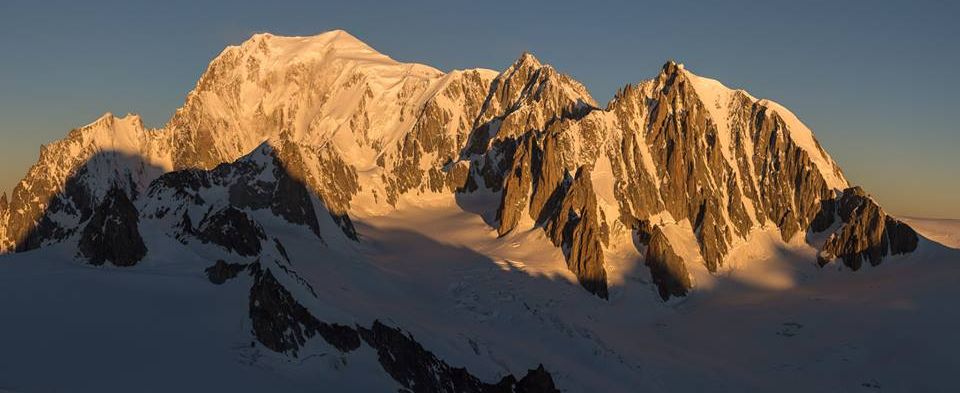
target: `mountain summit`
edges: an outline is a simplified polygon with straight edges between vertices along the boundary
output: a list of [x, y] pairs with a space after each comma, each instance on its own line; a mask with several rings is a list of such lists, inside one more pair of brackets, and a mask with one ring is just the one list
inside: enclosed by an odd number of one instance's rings
[[[458, 353], [458, 344], [440, 343], [436, 354], [378, 319], [374, 296], [395, 297], [397, 303], [417, 285], [433, 288], [438, 280], [481, 323], [499, 314], [465, 293], [485, 274], [448, 283], [448, 274], [466, 274], [466, 261], [485, 260], [505, 275], [490, 280], [514, 280], [507, 273], [578, 283], [578, 291], [561, 296], [590, 304], [616, 303], [639, 276], [655, 301], [671, 302], [749, 261], [744, 250], [803, 248], [807, 264], [859, 269], [917, 249], [920, 238], [908, 225], [890, 216], [862, 189], [851, 185], [808, 127], [783, 106], [697, 75], [682, 64], [667, 62], [652, 79], [624, 86], [606, 106], [598, 104], [582, 84], [525, 52], [503, 72], [479, 69], [442, 72], [426, 65], [396, 62], [342, 30], [309, 37], [286, 37], [262, 33], [217, 55], [166, 126], [147, 130], [136, 115], [118, 117], [108, 114], [41, 149], [40, 158], [0, 207], [0, 248], [11, 253], [50, 248], [64, 250], [78, 262], [160, 270], [173, 259], [208, 261], [189, 268], [219, 284], [238, 279], [249, 289], [249, 331], [259, 346], [285, 357], [305, 356], [319, 335], [343, 355], [371, 347], [394, 381], [412, 391], [554, 391], [554, 377], [531, 357], [512, 358], [497, 374], [484, 361], [475, 375], [449, 365], [442, 354]], [[384, 251], [394, 235], [425, 248], [411, 262]], [[588, 386], [564, 364], [559, 378], [572, 386]], [[504, 289], [503, 299], [517, 299], [515, 289]], [[469, 341], [478, 357], [483, 343]], [[391, 356], [408, 356], [404, 362], [390, 362]], [[397, 305], [415, 315], [423, 310]], [[414, 293], [410, 304], [426, 299]]]
[[[500, 235], [540, 227], [566, 255], [566, 265], [590, 291], [606, 298], [605, 254], [613, 245], [653, 240], [662, 245], [696, 243], [698, 248], [682, 262], [645, 258], [653, 273], [665, 271], [657, 265], [702, 265], [713, 273], [723, 266], [729, 251], [759, 230], [776, 229], [787, 243], [796, 236], [826, 231], [850, 238], [843, 244], [832, 241], [820, 261], [838, 257], [849, 260], [884, 243], [904, 243], [885, 227], [882, 211], [853, 224], [839, 220], [834, 207], [849, 186], [841, 171], [804, 124], [783, 106], [697, 75], [677, 62], [668, 61], [654, 79], [626, 86], [601, 110], [583, 85], [525, 52], [502, 73], [479, 69], [446, 73], [425, 65], [400, 63], [378, 52], [345, 31], [337, 30], [310, 37], [284, 37], [263, 33], [228, 48], [212, 61], [184, 104], [162, 130], [146, 130], [136, 115], [120, 118], [107, 114], [43, 149], [40, 160], [17, 187], [3, 218], [2, 242], [7, 249], [25, 250], [73, 237], [112, 184], [116, 184], [136, 200], [161, 173], [190, 169], [209, 170], [240, 158], [266, 142], [295, 152], [294, 168], [308, 188], [341, 222], [357, 216], [390, 214], [403, 199], [416, 201], [428, 194], [467, 194], [481, 191], [501, 194], [491, 224]], [[907, 247], [882, 251], [882, 255], [912, 250], [915, 241], [907, 239]], [[658, 277], [657, 283], [684, 281], [682, 277]], [[850, 232], [884, 233], [863, 238]], [[686, 228], [675, 231], [659, 230], [671, 226]]]

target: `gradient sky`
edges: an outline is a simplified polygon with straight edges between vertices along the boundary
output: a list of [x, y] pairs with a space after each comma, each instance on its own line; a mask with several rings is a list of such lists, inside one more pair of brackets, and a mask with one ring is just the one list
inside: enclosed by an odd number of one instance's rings
[[756, 1], [554, 2], [438, 1], [434, 2], [310, 1], [35, 1], [3, 0], [0, 6], [0, 191], [9, 191], [37, 158], [40, 145], [63, 137], [72, 128], [86, 124], [105, 112], [141, 114], [149, 126], [162, 126], [192, 88], [210, 60], [227, 45], [240, 43], [257, 31], [286, 35], [310, 35], [341, 27], [394, 59], [428, 64], [444, 70], [478, 67], [503, 69], [525, 50], [584, 83], [599, 102], [605, 103], [620, 86], [653, 77], [666, 59], [678, 59], [694, 72], [784, 104], [810, 126], [853, 184], [861, 184], [893, 214], [960, 219], [960, 126], [955, 118], [960, 107], [960, 7], [949, 1]]

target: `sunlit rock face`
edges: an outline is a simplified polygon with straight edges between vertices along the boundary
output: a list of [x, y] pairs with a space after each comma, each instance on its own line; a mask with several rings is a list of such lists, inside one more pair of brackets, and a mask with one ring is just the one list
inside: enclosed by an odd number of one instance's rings
[[[776, 229], [785, 241], [795, 241], [810, 233], [835, 230], [823, 246], [820, 264], [839, 258], [852, 268], [915, 249], [918, 237], [907, 225], [887, 216], [874, 202], [852, 191], [839, 168], [798, 118], [782, 106], [697, 75], [676, 62], [667, 62], [652, 79], [625, 86], [602, 108], [582, 84], [525, 52], [502, 72], [480, 69], [443, 72], [428, 66], [394, 61], [341, 30], [310, 37], [281, 37], [262, 33], [237, 46], [227, 47], [211, 64], [165, 127], [146, 130], [137, 116], [105, 116], [42, 149], [40, 158], [7, 199], [0, 200], [0, 249], [25, 251], [53, 243], [78, 240], [113, 185], [124, 191], [142, 219], [169, 225], [164, 231], [184, 244], [194, 241], [216, 244], [240, 255], [258, 255], [271, 234], [257, 232], [261, 212], [310, 229], [319, 245], [328, 241], [327, 226], [352, 241], [362, 241], [352, 222], [357, 216], [388, 214], [406, 201], [484, 193], [499, 194], [498, 202], [481, 208], [495, 234], [505, 237], [540, 229], [564, 253], [564, 263], [586, 290], [604, 299], [609, 296], [607, 260], [610, 250], [638, 238], [636, 253], [644, 255], [662, 295], [681, 296], [694, 285], [685, 275], [687, 264], [702, 262], [710, 273], [725, 267], [730, 251], [757, 230]], [[683, 227], [695, 240], [695, 260], [683, 260], [670, 252], [674, 227]], [[236, 244], [226, 241], [228, 227], [243, 231]]]
[[914, 230], [901, 221], [886, 214], [882, 208], [859, 187], [847, 188], [835, 201], [829, 201], [825, 206], [825, 214], [834, 216], [842, 222], [839, 228], [828, 237], [818, 257], [818, 263], [824, 265], [838, 258], [847, 266], [853, 270], [859, 270], [865, 261], [874, 266], [879, 265], [886, 256], [913, 252], [918, 246], [918, 235]]
[[[698, 75], [670, 60], [648, 80], [626, 85], [606, 104], [597, 103], [582, 84], [525, 52], [503, 71], [477, 69], [443, 72], [431, 67], [394, 61], [341, 30], [312, 37], [280, 37], [262, 33], [219, 54], [166, 126], [147, 130], [136, 115], [104, 116], [41, 149], [39, 159], [9, 196], [0, 196], [0, 249], [53, 257], [53, 267], [86, 275], [92, 282], [119, 283], [138, 299], [157, 299], [158, 308], [187, 312], [211, 330], [216, 358], [243, 360], [242, 369], [346, 379], [347, 388], [384, 382], [387, 391], [502, 392], [582, 391], [600, 384], [629, 391], [659, 372], [665, 358], [649, 357], [652, 341], [635, 341], [637, 331], [667, 332], [657, 320], [666, 313], [693, 322], [690, 332], [744, 308], [725, 308], [717, 317], [688, 319], [669, 306], [700, 307], [705, 297], [726, 295], [713, 304], [729, 305], [728, 277], [775, 289], [795, 285], [793, 265], [757, 279], [755, 271], [729, 272], [743, 262], [744, 251], [803, 250], [793, 259], [777, 255], [771, 263], [813, 263], [839, 270], [863, 270], [917, 249], [922, 241], [912, 228], [889, 215], [862, 189], [852, 186], [806, 126], [784, 107]], [[701, 286], [703, 298], [683, 302]], [[694, 350], [678, 364], [700, 357]], [[805, 291], [781, 291], [807, 299]], [[28, 254], [10, 257], [33, 263]], [[872, 276], [847, 274], [863, 281]]]

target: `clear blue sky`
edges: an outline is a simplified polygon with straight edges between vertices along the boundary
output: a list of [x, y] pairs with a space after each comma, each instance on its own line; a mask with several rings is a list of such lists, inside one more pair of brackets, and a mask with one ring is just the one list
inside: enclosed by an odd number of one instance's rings
[[401, 2], [251, 1], [1, 1], [0, 6], [0, 190], [9, 190], [37, 158], [40, 144], [54, 140], [105, 112], [141, 114], [149, 126], [161, 126], [181, 103], [210, 60], [227, 45], [242, 42], [253, 33], [265, 31], [285, 35], [309, 35], [342, 27], [382, 52], [402, 61], [415, 61], [444, 69], [480, 67], [503, 69], [525, 49], [584, 83], [601, 103], [609, 99], [618, 87], [654, 76], [665, 59], [678, 59], [693, 71], [786, 105], [811, 127], [853, 183], [861, 184], [895, 214], [960, 219], [960, 128], [956, 119], [960, 104], [960, 7], [949, 1], [652, 1], [505, 2], [489, 1]]

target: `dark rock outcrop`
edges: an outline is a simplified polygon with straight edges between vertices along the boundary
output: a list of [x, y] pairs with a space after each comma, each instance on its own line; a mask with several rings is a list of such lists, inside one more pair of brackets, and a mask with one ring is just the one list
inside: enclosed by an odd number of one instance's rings
[[[607, 297], [603, 255], [613, 232], [619, 240], [630, 230], [641, 246], [650, 239], [650, 222], [659, 216], [689, 222], [705, 267], [713, 273], [722, 266], [733, 245], [758, 228], [776, 226], [786, 241], [807, 232], [831, 229], [839, 208], [835, 193], [848, 185], [839, 169], [804, 125], [782, 106], [695, 75], [674, 61], [667, 62], [653, 79], [624, 87], [602, 110], [583, 85], [526, 52], [498, 75], [482, 69], [444, 73], [423, 67], [406, 68], [398, 80], [393, 73], [370, 72], [365, 63], [341, 68], [331, 64], [354, 64], [331, 47], [329, 61], [263, 62], [276, 56], [294, 56], [286, 51], [272, 52], [283, 38], [261, 34], [218, 55], [166, 127], [148, 133], [138, 118], [106, 116], [42, 150], [40, 161], [14, 190], [8, 208], [0, 210], [0, 250], [27, 250], [71, 237], [90, 216], [102, 193], [94, 186], [113, 176], [136, 201], [144, 183], [150, 185], [146, 218], [180, 217], [171, 235], [186, 244], [191, 236], [215, 237], [186, 206], [224, 207], [219, 190], [226, 187], [230, 206], [247, 211], [266, 209], [292, 223], [305, 226], [320, 238], [324, 210], [349, 239], [359, 239], [350, 217], [355, 195], [379, 209], [394, 206], [407, 193], [473, 192], [482, 186], [501, 194], [494, 225], [501, 237], [516, 229], [528, 214], [564, 252], [567, 265], [590, 292]], [[847, 222], [824, 249], [823, 260], [840, 256], [858, 266], [863, 257], [874, 264], [886, 254], [915, 250], [916, 232], [883, 214], [866, 211], [851, 224]], [[133, 157], [104, 153], [105, 141], [122, 134]], [[599, 174], [595, 191], [577, 174], [585, 168]], [[149, 168], [137, 154], [153, 162], [170, 162], [177, 172], [160, 175], [171, 168]], [[337, 130], [326, 129], [336, 106]], [[371, 89], [387, 80], [395, 89]], [[350, 97], [343, 107], [327, 104]], [[369, 167], [359, 176], [356, 161]], [[258, 246], [240, 247], [246, 255]], [[240, 94], [258, 89], [262, 94]]]
[[137, 116], [131, 115], [121, 118], [106, 113], [91, 124], [71, 130], [64, 139], [42, 146], [38, 160], [11, 192], [6, 214], [0, 214], [0, 253], [10, 251], [20, 252], [63, 241], [80, 232], [106, 194], [109, 186], [117, 186], [126, 191], [131, 201], [138, 198], [138, 184], [146, 184], [146, 179], [160, 171], [134, 153], [114, 151], [111, 146], [91, 146], [89, 141], [124, 131], [143, 131], [142, 124]]
[[[219, 166], [212, 171], [214, 182], [229, 186], [229, 198], [231, 204], [240, 208], [258, 209], [270, 209], [272, 213], [291, 223], [307, 226], [316, 236], [321, 237], [319, 227], [310, 192], [306, 185], [308, 178], [305, 168], [304, 159], [299, 146], [284, 140], [282, 142], [283, 149], [279, 151], [272, 146], [264, 143], [248, 156], [233, 163]], [[272, 181], [263, 180], [265, 174], [269, 174]]]
[[253, 333], [257, 340], [272, 351], [291, 354], [295, 357], [308, 339], [318, 334], [341, 351], [347, 352], [358, 348], [360, 344], [358, 335], [349, 327], [321, 322], [316, 318], [292, 296], [290, 292], [280, 284], [269, 269], [264, 269], [258, 262], [250, 265], [250, 273], [253, 278], [249, 299], [249, 311], [253, 329]]
[[528, 370], [527, 374], [516, 383], [514, 387], [514, 392], [519, 393], [548, 393], [559, 392], [554, 383], [552, 376], [544, 368], [542, 364], [535, 369]]
[[897, 255], [909, 253], [915, 251], [919, 242], [919, 237], [916, 231], [907, 224], [888, 215], [886, 218], [885, 227], [889, 243], [891, 255]]
[[138, 211], [123, 190], [118, 187], [114, 186], [106, 195], [82, 231], [78, 246], [78, 254], [88, 259], [89, 263], [100, 266], [107, 261], [117, 266], [133, 266], [146, 255], [147, 249], [140, 234], [138, 226], [139, 220]]
[[590, 169], [581, 166], [572, 182], [563, 194], [563, 198], [559, 208], [549, 219], [546, 229], [552, 241], [563, 249], [566, 257], [568, 269], [574, 273], [584, 288], [602, 298], [608, 299], [608, 292], [602, 242], [604, 238], [602, 213], [597, 206], [596, 196], [592, 187]]
[[[859, 187], [852, 187], [845, 190], [835, 203], [823, 205], [827, 208], [835, 208], [835, 214], [843, 223], [837, 231], [831, 234], [823, 246], [818, 257], [818, 263], [822, 266], [837, 258], [841, 258], [846, 266], [854, 270], [860, 269], [864, 260], [874, 266], [879, 265], [887, 255], [895, 255], [914, 251], [918, 243], [918, 234], [906, 224], [886, 214], [882, 208]], [[830, 215], [829, 211], [823, 214]]]
[[657, 287], [660, 297], [666, 302], [671, 296], [678, 297], [685, 296], [692, 287], [692, 283], [683, 259], [675, 252], [671, 243], [660, 227], [655, 227], [645, 255], [645, 264], [649, 267], [653, 281]]
[[[266, 142], [246, 156], [234, 162], [219, 165], [210, 171], [190, 169], [164, 174], [152, 182], [148, 191], [148, 199], [162, 201], [171, 196], [181, 202], [176, 207], [181, 209], [186, 205], [202, 206], [208, 203], [207, 199], [220, 197], [216, 192], [211, 193], [211, 189], [222, 187], [227, 189], [229, 205], [238, 209], [261, 210], [269, 209], [271, 213], [291, 223], [305, 226], [322, 241], [315, 201], [320, 200], [319, 210], [326, 210], [345, 235], [352, 240], [357, 240], [356, 231], [346, 211], [349, 205], [349, 195], [356, 191], [356, 174], [346, 169], [341, 160], [328, 158], [323, 149], [299, 145], [281, 137], [279, 150]], [[316, 163], [323, 172], [322, 176], [336, 177], [319, 179], [308, 170], [308, 162]], [[151, 217], [157, 217], [170, 207], [158, 202], [157, 211], [151, 212]], [[320, 193], [313, 193], [325, 185]], [[187, 233], [181, 230], [180, 235]]]
[[215, 264], [205, 269], [209, 282], [219, 285], [225, 283], [227, 280], [235, 278], [241, 272], [245, 269], [247, 265], [239, 263], [228, 263], [223, 260], [217, 260]]
[[485, 383], [462, 368], [452, 367], [419, 344], [413, 337], [399, 329], [387, 326], [376, 320], [369, 329], [361, 327], [357, 328], [363, 340], [377, 351], [380, 364], [395, 380], [411, 392], [420, 393], [442, 392], [447, 393], [499, 393], [522, 392], [537, 393], [558, 392], [549, 373], [545, 371], [542, 365], [530, 371], [519, 381], [512, 375], [505, 376], [496, 384]]
[[257, 256], [261, 250], [261, 241], [266, 239], [263, 229], [244, 212], [232, 206], [224, 208], [206, 216], [200, 223], [196, 233], [197, 238], [206, 243], [213, 243], [244, 256]]
[[[277, 181], [272, 194], [270, 206], [273, 213], [285, 218], [289, 222], [308, 226], [318, 237], [322, 237], [319, 230], [319, 223], [315, 213], [310, 190], [314, 191], [326, 205], [331, 216], [349, 238], [356, 240], [356, 232], [347, 214], [350, 199], [358, 190], [356, 173], [338, 157], [319, 153], [290, 141], [287, 134], [282, 134], [282, 149], [273, 153], [274, 176]], [[306, 161], [312, 159], [316, 161], [323, 176], [329, 176], [322, 183], [308, 173]]]
[[397, 328], [393, 328], [375, 320], [370, 328], [330, 324], [320, 321], [295, 299], [289, 291], [280, 283], [269, 269], [264, 269], [260, 263], [254, 263], [249, 267], [253, 282], [250, 292], [249, 309], [255, 338], [268, 349], [296, 357], [308, 339], [318, 335], [342, 353], [353, 352], [364, 342], [378, 352], [378, 360], [386, 372], [396, 381], [412, 392], [447, 392], [451, 393], [472, 392], [509, 393], [513, 392], [546, 393], [558, 392], [549, 373], [542, 366], [529, 370], [525, 376], [518, 380], [512, 375], [505, 376], [496, 384], [485, 383], [462, 368], [452, 367], [427, 350], [410, 335]]

